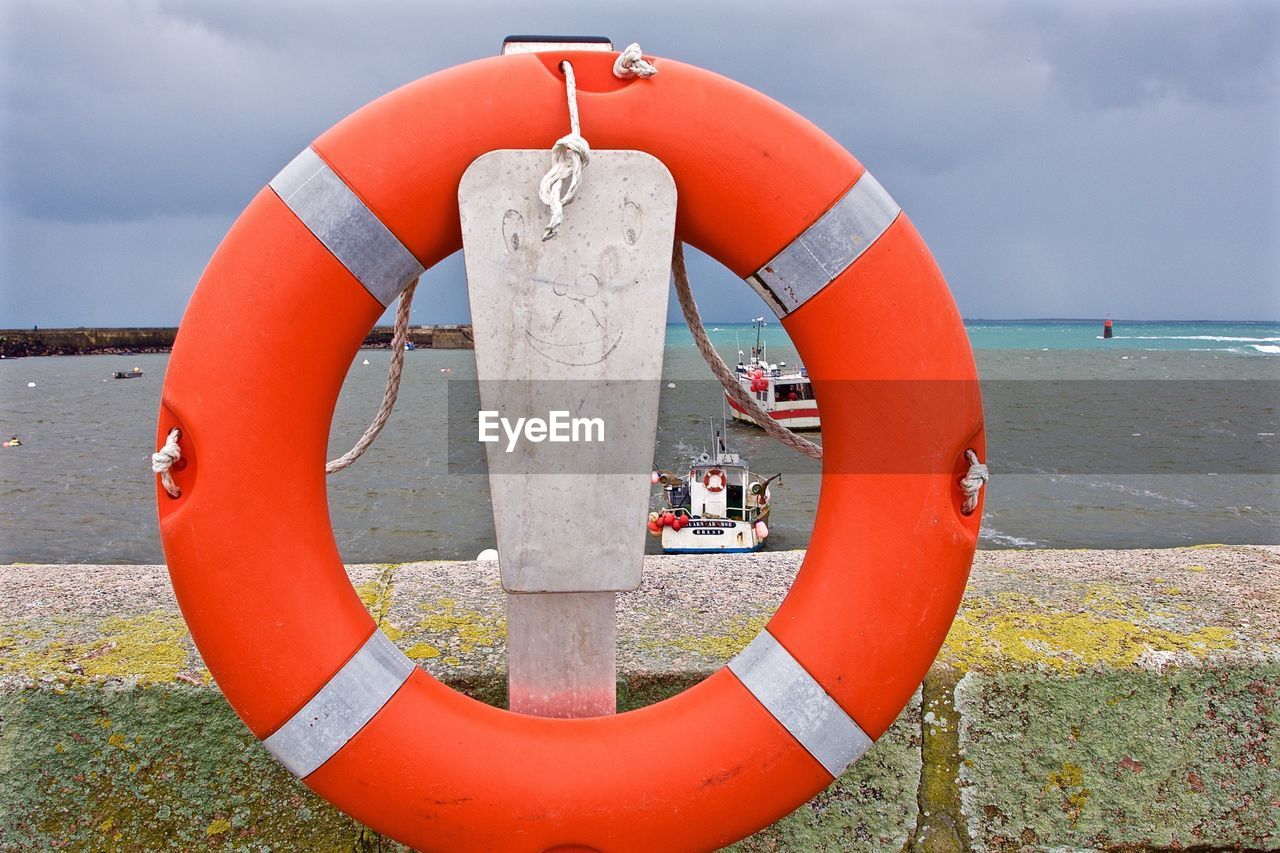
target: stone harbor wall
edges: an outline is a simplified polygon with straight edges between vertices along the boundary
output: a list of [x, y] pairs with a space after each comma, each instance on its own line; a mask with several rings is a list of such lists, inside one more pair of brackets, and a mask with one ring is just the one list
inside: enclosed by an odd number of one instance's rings
[[[166, 352], [172, 348], [177, 332], [176, 328], [136, 328], [0, 329], [0, 357], [11, 358], [34, 356], [91, 354], [120, 354]], [[473, 349], [472, 327], [468, 324], [456, 325], [411, 326], [407, 338], [417, 347], [444, 349]], [[394, 330], [392, 326], [375, 326], [367, 336], [361, 348], [386, 348], [390, 346]]]
[[[737, 845], [741, 851], [824, 850], [1277, 849], [1280, 834], [1280, 548], [1205, 546], [1161, 551], [986, 551], [979, 554], [963, 606], [941, 655], [916, 698], [877, 746], [826, 791], [776, 825]], [[0, 567], [0, 849], [398, 849], [332, 808], [277, 766], [226, 705], [193, 647], [161, 566], [12, 565]], [[759, 631], [787, 589], [804, 553], [784, 552], [741, 556], [647, 558], [644, 588], [620, 597], [619, 697], [622, 708], [643, 706], [687, 687], [721, 666]], [[383, 629], [418, 664], [461, 691], [496, 704], [505, 701], [504, 602], [493, 564], [437, 563], [350, 567], [356, 589]]]

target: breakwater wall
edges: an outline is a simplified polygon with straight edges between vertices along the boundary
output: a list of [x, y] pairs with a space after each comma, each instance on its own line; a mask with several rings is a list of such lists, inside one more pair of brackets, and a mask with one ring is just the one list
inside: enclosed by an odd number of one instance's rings
[[[1211, 546], [1157, 551], [980, 551], [957, 621], [916, 698], [874, 748], [829, 788], [788, 817], [734, 847], [743, 851], [1267, 850], [1280, 848], [1280, 547]], [[277, 765], [226, 705], [193, 646], [177, 610], [163, 566], [0, 566], [0, 849], [403, 849], [331, 808]], [[802, 551], [735, 556], [647, 558], [642, 589], [619, 596], [619, 698], [622, 709], [641, 706], [687, 688], [720, 667], [762, 628], [795, 575]], [[434, 563], [349, 567], [356, 591], [387, 636], [433, 676], [483, 701], [502, 705], [505, 693], [505, 604], [492, 563]]]
[[[163, 327], [133, 327], [127, 328], [21, 329], [0, 329], [0, 357], [13, 358], [29, 356], [168, 352], [172, 347], [178, 329]], [[474, 347], [471, 325], [456, 324], [411, 327], [408, 338], [416, 347], [457, 349]], [[371, 330], [362, 346], [366, 348], [386, 348], [390, 346], [394, 329], [389, 326], [378, 326]]]

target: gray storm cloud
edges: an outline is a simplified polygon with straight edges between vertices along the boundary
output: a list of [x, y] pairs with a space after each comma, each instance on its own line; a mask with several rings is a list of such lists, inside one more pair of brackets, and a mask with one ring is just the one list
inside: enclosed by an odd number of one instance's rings
[[[392, 88], [448, 65], [493, 54], [509, 31], [600, 33], [737, 78], [807, 115], [868, 165], [916, 221], [947, 275], [962, 311], [970, 317], [1097, 316], [1107, 312], [1133, 318], [1277, 318], [1280, 310], [1280, 8], [1271, 3], [834, 3], [580, 4], [532, 9], [527, 4], [70, 2], [0, 4], [3, 161], [0, 326], [174, 324], [217, 242], [249, 199], [294, 153], [346, 114]], [[763, 309], [748, 289], [705, 258], [691, 264], [705, 317], [726, 321], [750, 318]], [[427, 276], [438, 296], [415, 305], [414, 322], [456, 322], [467, 315], [461, 265], [453, 258]]]

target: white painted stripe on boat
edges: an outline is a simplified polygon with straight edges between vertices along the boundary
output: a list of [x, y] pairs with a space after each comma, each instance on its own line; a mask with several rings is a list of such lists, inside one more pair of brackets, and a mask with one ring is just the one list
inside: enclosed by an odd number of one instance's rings
[[794, 311], [823, 289], [857, 260], [891, 226], [902, 209], [868, 171], [864, 173], [852, 188], [823, 215], [765, 265], [746, 279], [780, 319]]
[[305, 778], [326, 762], [372, 719], [409, 677], [415, 667], [379, 629], [302, 709], [262, 743], [296, 777]]
[[312, 148], [308, 147], [280, 171], [269, 185], [291, 210], [368, 291], [384, 305], [390, 305], [405, 287], [424, 272], [424, 268], [413, 255]]
[[786, 649], [766, 630], [761, 632], [744, 651], [730, 661], [728, 667], [755, 697], [833, 777], [837, 777], [871, 747], [873, 741]]

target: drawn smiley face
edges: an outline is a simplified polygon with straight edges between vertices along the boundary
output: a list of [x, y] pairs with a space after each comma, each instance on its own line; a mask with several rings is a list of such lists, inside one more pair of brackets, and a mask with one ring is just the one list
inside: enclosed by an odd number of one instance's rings
[[[611, 239], [592, 258], [589, 246], [577, 247], [580, 251], [566, 252], [564, 247], [530, 242], [530, 230], [523, 216], [516, 210], [506, 210], [502, 222], [502, 236], [506, 251], [513, 254], [536, 253], [532, 278], [537, 294], [527, 307], [524, 334], [531, 349], [549, 361], [568, 366], [589, 366], [603, 362], [618, 350], [624, 336], [622, 324], [610, 322], [610, 284], [618, 285], [631, 280], [627, 267], [631, 249], [639, 243], [643, 230], [643, 211], [638, 203], [625, 198], [617, 218], [618, 234]], [[562, 233], [556, 240], [574, 239], [570, 234]]]

